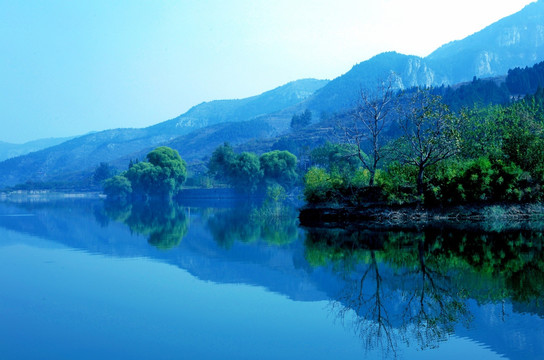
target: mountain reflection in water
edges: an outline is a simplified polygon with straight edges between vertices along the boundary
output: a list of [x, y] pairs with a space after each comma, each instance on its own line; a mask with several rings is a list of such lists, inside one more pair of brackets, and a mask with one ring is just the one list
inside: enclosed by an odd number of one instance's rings
[[[195, 277], [220, 283], [241, 283], [263, 287], [297, 301], [328, 300], [331, 316], [356, 332], [365, 349], [390, 357], [398, 356], [405, 348], [431, 349], [439, 347], [454, 335], [470, 338], [511, 359], [534, 359], [544, 353], [544, 281], [543, 223], [510, 223], [436, 224], [423, 227], [370, 225], [356, 230], [334, 229], [303, 229], [298, 226], [296, 208], [277, 203], [237, 204], [208, 203], [201, 207], [172, 203], [112, 204], [88, 200], [59, 201], [49, 202], [0, 204], [0, 227], [60, 242], [69, 247], [116, 257], [145, 257], [172, 264], [187, 271]], [[30, 213], [35, 216], [4, 216]]]

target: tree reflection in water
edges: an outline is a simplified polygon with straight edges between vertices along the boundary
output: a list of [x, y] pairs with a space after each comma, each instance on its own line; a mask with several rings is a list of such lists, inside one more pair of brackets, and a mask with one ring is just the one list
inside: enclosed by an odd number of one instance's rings
[[104, 208], [105, 214], [111, 219], [126, 224], [132, 232], [146, 236], [150, 244], [162, 250], [167, 250], [178, 246], [187, 233], [189, 225], [189, 219], [186, 212], [186, 209], [170, 201], [163, 201], [159, 202], [145, 202], [123, 203], [106, 202]]
[[283, 245], [291, 243], [298, 238], [299, 232], [297, 221], [296, 210], [292, 207], [282, 205], [281, 202], [266, 202], [258, 206], [242, 206], [231, 209], [219, 209], [208, 216], [206, 223], [209, 230], [217, 243], [222, 247], [228, 249], [237, 241], [248, 243], [254, 242], [258, 240], [262, 240], [268, 244], [275, 245]]
[[369, 228], [351, 232], [338, 229], [308, 229], [306, 240], [306, 258], [312, 266], [331, 266], [342, 279], [344, 286], [336, 298], [331, 301], [331, 309], [339, 320], [351, 326], [361, 338], [368, 350], [379, 349], [385, 354], [395, 354], [400, 342], [409, 345], [415, 342], [419, 348], [435, 347], [450, 334], [458, 324], [468, 326], [472, 317], [467, 302], [472, 298], [480, 303], [511, 302], [530, 308], [542, 317], [544, 306], [544, 254], [542, 250], [543, 236], [541, 231], [523, 230], [500, 232], [482, 232], [477, 229], [446, 228], [436, 227], [418, 231], [414, 229], [410, 230]]

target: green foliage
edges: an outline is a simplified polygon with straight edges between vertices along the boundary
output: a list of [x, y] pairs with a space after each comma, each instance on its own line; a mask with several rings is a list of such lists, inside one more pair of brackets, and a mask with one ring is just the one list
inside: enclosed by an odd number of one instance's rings
[[311, 124], [312, 116], [312, 114], [310, 110], [306, 109], [305, 111], [300, 114], [294, 114], [292, 117], [290, 126], [294, 129], [298, 129], [303, 128]]
[[146, 236], [149, 243], [161, 250], [168, 250], [178, 246], [187, 233], [189, 225], [189, 220], [184, 209], [173, 203], [167, 201], [153, 202], [135, 202], [128, 204], [107, 201], [105, 205], [105, 212], [108, 217], [113, 220], [124, 223], [128, 226], [132, 232]]
[[[415, 89], [400, 101], [403, 107], [399, 124], [403, 134], [390, 147], [391, 152], [396, 154], [396, 160], [388, 163], [377, 171], [374, 183], [379, 187], [388, 203], [397, 204], [423, 202], [429, 205], [457, 205], [462, 204], [542, 201], [544, 197], [544, 110], [544, 90], [540, 90], [533, 96], [507, 106], [491, 106], [484, 108], [465, 109], [458, 114], [454, 114], [436, 97], [428, 92]], [[344, 163], [337, 172], [334, 163], [341, 163], [343, 144], [327, 144], [311, 153], [315, 163], [326, 169], [321, 171], [311, 169], [305, 179], [305, 196], [307, 201], [313, 203], [341, 203], [346, 205], [371, 201], [369, 197], [377, 198], [375, 191], [368, 191], [365, 174]]]
[[531, 185], [523, 175], [523, 171], [515, 164], [511, 162], [506, 162], [500, 159], [492, 161], [486, 156], [475, 159], [452, 161], [430, 169], [428, 174], [430, 186], [425, 194], [426, 203], [456, 204], [469, 203], [481, 203], [530, 201], [534, 200], [535, 192]]
[[210, 160], [208, 164], [208, 170], [210, 175], [220, 180], [224, 181], [228, 181], [232, 175], [231, 173], [231, 169], [236, 159], [236, 155], [230, 144], [226, 143], [220, 146], [213, 152]]
[[120, 175], [117, 175], [113, 177], [105, 180], [103, 187], [104, 194], [111, 199], [127, 199], [132, 193], [132, 186], [130, 181], [124, 176]]
[[445, 160], [457, 154], [460, 149], [460, 125], [458, 117], [453, 114], [448, 106], [444, 104], [439, 96], [433, 95], [428, 89], [417, 89], [416, 91], [407, 95], [403, 100], [403, 104], [400, 114], [399, 125], [402, 130], [402, 135], [395, 141], [394, 146], [396, 156], [401, 162], [415, 166], [419, 170], [416, 178], [417, 190], [419, 196], [423, 195], [424, 187], [424, 172], [428, 167]]
[[287, 151], [275, 150], [261, 155], [259, 160], [260, 162], [260, 168], [262, 169], [264, 178], [267, 181], [272, 181], [285, 186], [292, 186], [296, 181], [298, 176], [296, 172], [297, 160], [296, 156]]
[[169, 198], [179, 191], [187, 176], [186, 163], [182, 160], [177, 151], [167, 147], [158, 147], [147, 155], [148, 162], [141, 162], [131, 163], [128, 170], [120, 175], [105, 181], [104, 193], [118, 198], [127, 197], [130, 195], [141, 198], [158, 197]]
[[388, 202], [392, 204], [401, 204], [414, 202], [417, 198], [416, 186], [415, 185], [417, 174], [417, 169], [415, 166], [394, 161], [388, 165], [386, 171], [381, 171], [377, 173], [376, 182], [378, 186], [382, 189]]
[[538, 118], [541, 116], [541, 109], [532, 106], [525, 103], [518, 103], [504, 110], [506, 117], [502, 146], [502, 150], [506, 159], [518, 165], [525, 171], [527, 171], [534, 176], [541, 171], [544, 157], [544, 129], [542, 121]]
[[255, 153], [245, 152], [236, 154], [228, 144], [224, 144], [215, 150], [208, 164], [209, 174], [213, 176], [217, 179], [225, 182], [239, 190], [246, 193], [253, 193], [261, 189], [266, 189], [267, 185], [279, 184], [285, 187], [292, 187], [298, 179], [298, 175], [296, 171], [297, 163], [297, 158], [289, 152], [276, 150], [262, 154], [259, 158]]
[[230, 176], [232, 184], [237, 188], [250, 193], [255, 192], [263, 176], [263, 172], [260, 166], [260, 161], [256, 154], [247, 152], [243, 152], [237, 156], [230, 169]]
[[341, 144], [328, 142], [312, 150], [310, 157], [312, 162], [315, 166], [324, 167], [328, 172], [343, 173], [353, 173], [361, 163], [354, 154], [358, 151], [354, 145], [346, 144]]
[[160, 168], [164, 174], [166, 178], [174, 180], [174, 186], [180, 186], [186, 179], [187, 175], [186, 164], [177, 151], [168, 147], [162, 146], [164, 147], [158, 147], [146, 155], [149, 162], [156, 167]]
[[101, 162], [97, 168], [95, 170], [92, 177], [93, 182], [99, 184], [103, 182], [105, 180], [113, 176], [114, 174], [114, 169], [109, 166], [107, 162]]
[[330, 201], [334, 201], [333, 192], [333, 188], [339, 183], [338, 179], [332, 179], [329, 173], [324, 169], [316, 167], [311, 167], [304, 177], [304, 196], [306, 201], [310, 203], [321, 203]]

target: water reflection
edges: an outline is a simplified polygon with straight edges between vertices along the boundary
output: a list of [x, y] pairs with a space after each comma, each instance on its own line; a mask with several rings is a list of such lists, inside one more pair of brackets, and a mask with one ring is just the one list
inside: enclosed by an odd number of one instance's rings
[[[544, 254], [542, 250], [544, 227], [542, 223], [518, 223], [436, 224], [422, 228], [407, 225], [386, 227], [377, 224], [354, 230], [336, 229], [302, 229], [298, 226], [296, 209], [280, 203], [243, 204], [239, 206], [190, 207], [175, 203], [140, 203], [121, 205], [92, 201], [74, 201], [67, 202], [0, 204], [0, 227], [45, 238], [94, 254], [105, 254], [116, 257], [146, 257], [184, 269], [193, 276], [211, 283], [240, 283], [253, 285], [306, 305], [316, 301], [328, 301], [334, 317], [357, 332], [357, 348], [361, 340], [368, 350], [377, 349], [384, 357], [393, 356], [407, 345], [413, 348], [436, 348], [453, 333], [479, 341], [511, 358], [537, 358], [544, 350]], [[3, 216], [29, 213], [34, 216]]]
[[[278, 202], [266, 201], [260, 204], [251, 203], [243, 204], [233, 208], [192, 208], [204, 221], [215, 241], [224, 249], [230, 249], [235, 242], [251, 243], [261, 240], [270, 245], [283, 245], [291, 243], [298, 238], [299, 232], [297, 221], [297, 213], [295, 208]], [[109, 202], [105, 201], [102, 211], [95, 211], [95, 217], [97, 222], [105, 226], [111, 221], [123, 223], [129, 227], [132, 232], [148, 237], [148, 242], [159, 249], [168, 250], [178, 246], [187, 233], [189, 226], [191, 208], [183, 206], [175, 202], [143, 202], [125, 203]]]
[[410, 230], [370, 228], [351, 232], [337, 229], [309, 229], [306, 238], [306, 260], [315, 267], [331, 266], [344, 282], [343, 288], [331, 302], [331, 308], [335, 316], [344, 322], [348, 322], [360, 336], [368, 350], [379, 348], [384, 353], [395, 353], [400, 343], [409, 344], [416, 342], [421, 349], [435, 347], [452, 333], [458, 325], [470, 326], [472, 315], [468, 308], [470, 299], [476, 300], [479, 304], [512, 302], [516, 304], [525, 304], [524, 308], [542, 316], [544, 307], [544, 254], [542, 250], [543, 239], [541, 231], [523, 230], [500, 232], [481, 232], [481, 223], [478, 229], [467, 229], [432, 227], [420, 230]]
[[104, 218], [102, 215], [106, 215], [109, 219], [126, 224], [132, 232], [146, 236], [148, 239], [148, 243], [162, 250], [167, 250], [178, 246], [187, 233], [189, 226], [189, 218], [187, 214], [187, 210], [179, 205], [170, 201], [171, 202], [146, 202], [124, 203], [105, 202], [103, 213], [99, 213], [97, 217], [98, 221]]
[[248, 206], [218, 210], [210, 214], [207, 219], [207, 226], [217, 243], [223, 248], [228, 249], [237, 241], [247, 243], [251, 243], [260, 239], [268, 244], [275, 245], [284, 245], [292, 242], [298, 238], [297, 214], [295, 209], [279, 203], [272, 203], [266, 202], [258, 206]]

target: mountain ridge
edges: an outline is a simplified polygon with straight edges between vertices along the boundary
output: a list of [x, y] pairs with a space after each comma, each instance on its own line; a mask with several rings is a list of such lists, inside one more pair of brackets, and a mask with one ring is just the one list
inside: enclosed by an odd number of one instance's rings
[[[431, 86], [450, 85], [468, 81], [482, 73], [495, 74], [507, 64], [514, 64], [497, 75], [505, 75], [508, 69], [532, 65], [544, 59], [544, 25], [544, 0], [540, 0], [527, 6], [519, 12], [502, 19], [470, 36], [444, 45], [425, 58], [393, 52], [382, 53], [355, 65], [347, 72], [331, 81], [310, 79], [304, 79], [289, 83], [256, 96], [237, 100], [220, 100], [199, 104], [180, 116], [143, 129], [114, 129], [83, 136], [62, 144], [30, 154], [0, 162], [0, 186], [9, 186], [28, 181], [45, 181], [84, 171], [88, 174], [101, 162], [110, 162], [119, 164], [120, 160], [139, 156], [148, 148], [170, 144], [183, 154], [188, 154], [188, 149], [193, 149], [189, 157], [201, 156], [201, 162], [206, 156], [204, 149], [208, 149], [219, 140], [218, 136], [224, 136], [219, 143], [233, 140], [236, 144], [246, 141], [258, 142], [289, 130], [289, 121], [293, 114], [308, 109], [313, 113], [314, 119], [327, 117], [347, 110], [355, 104], [360, 91], [370, 89], [380, 82], [391, 78], [395, 88], [403, 89], [415, 86]], [[497, 60], [501, 55], [506, 59], [502, 63]], [[511, 30], [523, 27], [523, 32]]]

